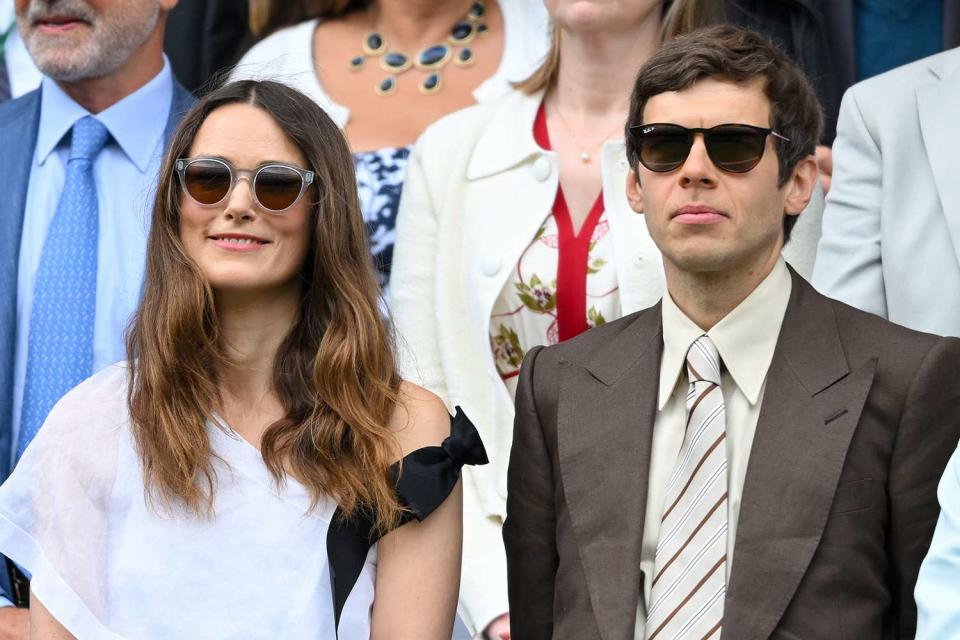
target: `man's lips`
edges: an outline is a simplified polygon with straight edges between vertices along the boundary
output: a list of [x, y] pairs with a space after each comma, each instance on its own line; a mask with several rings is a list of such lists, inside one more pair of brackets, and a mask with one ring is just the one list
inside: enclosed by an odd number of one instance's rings
[[722, 212], [714, 208], [702, 205], [687, 205], [676, 210], [671, 216], [671, 220], [683, 224], [714, 224], [722, 221], [728, 217]]
[[82, 26], [88, 25], [88, 22], [76, 17], [70, 16], [51, 16], [37, 19], [33, 23], [35, 27], [42, 32], [55, 34], [69, 31]]

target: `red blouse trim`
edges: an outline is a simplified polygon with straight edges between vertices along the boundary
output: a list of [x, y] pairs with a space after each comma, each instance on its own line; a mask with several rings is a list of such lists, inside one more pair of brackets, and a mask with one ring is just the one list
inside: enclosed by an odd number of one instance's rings
[[[560, 342], [574, 337], [588, 329], [587, 314], [587, 282], [589, 266], [589, 251], [595, 229], [604, 211], [603, 194], [601, 190], [578, 234], [574, 232], [572, 218], [561, 187], [558, 181], [557, 192], [552, 210], [558, 229], [558, 258], [556, 299], [558, 335]], [[534, 139], [541, 148], [551, 150], [544, 103], [541, 103], [534, 124]]]

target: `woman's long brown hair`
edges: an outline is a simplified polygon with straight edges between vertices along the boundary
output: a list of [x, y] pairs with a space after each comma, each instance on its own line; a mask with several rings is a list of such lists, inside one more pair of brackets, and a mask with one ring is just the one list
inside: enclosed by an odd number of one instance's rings
[[198, 130], [211, 112], [226, 104], [247, 103], [267, 112], [303, 153], [316, 178], [309, 194], [313, 201], [311, 231], [313, 241], [301, 273], [302, 297], [299, 316], [275, 356], [273, 387], [286, 415], [266, 429], [261, 444], [263, 459], [279, 484], [288, 473], [308, 487], [315, 507], [322, 496], [331, 496], [351, 515], [362, 509], [382, 531], [396, 523], [400, 510], [388, 469], [400, 454], [388, 425], [398, 401], [399, 381], [389, 331], [384, 322], [359, 205], [352, 158], [342, 133], [318, 105], [293, 89], [270, 81], [245, 81], [226, 85], [208, 94], [185, 117], [174, 136], [161, 170], [148, 243], [144, 295], [126, 340], [131, 370], [128, 403], [136, 446], [143, 466], [148, 496], [168, 506], [179, 503], [198, 515], [211, 513], [217, 480], [207, 426], [220, 404], [218, 372], [230, 365], [224, 352], [212, 290], [185, 251], [179, 235], [181, 189], [173, 169], [176, 159], [188, 156]]

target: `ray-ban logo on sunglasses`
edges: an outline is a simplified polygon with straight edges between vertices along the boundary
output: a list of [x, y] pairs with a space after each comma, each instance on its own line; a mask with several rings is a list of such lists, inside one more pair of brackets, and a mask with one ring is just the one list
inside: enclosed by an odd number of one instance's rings
[[642, 129], [642, 133], [645, 134], [649, 133], [653, 131], [654, 131], [655, 127], [651, 126], [650, 126]]

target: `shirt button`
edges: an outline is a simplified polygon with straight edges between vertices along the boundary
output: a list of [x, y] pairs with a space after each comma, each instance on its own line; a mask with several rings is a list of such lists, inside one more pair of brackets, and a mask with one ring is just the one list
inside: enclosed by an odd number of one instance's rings
[[550, 161], [545, 156], [541, 156], [536, 159], [531, 168], [532, 173], [535, 179], [542, 182], [548, 179], [551, 173], [552, 169]]
[[495, 276], [499, 272], [501, 264], [501, 260], [500, 256], [492, 254], [485, 254], [481, 260], [481, 269], [484, 275], [491, 277]]

